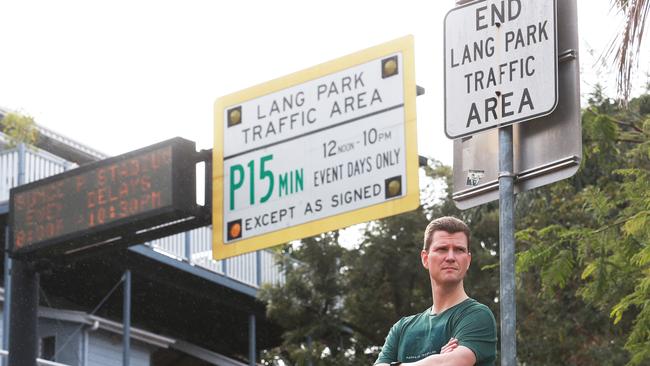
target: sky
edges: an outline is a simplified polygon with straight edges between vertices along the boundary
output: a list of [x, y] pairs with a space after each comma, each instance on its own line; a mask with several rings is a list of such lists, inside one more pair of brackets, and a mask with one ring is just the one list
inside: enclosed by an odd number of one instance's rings
[[[445, 14], [455, 6], [452, 0], [425, 1], [341, 0], [319, 1], [172, 1], [166, 0], [56, 1], [5, 0], [0, 5], [0, 40], [0, 106], [32, 116], [39, 124], [110, 155], [116, 155], [177, 136], [196, 141], [199, 149], [213, 148], [213, 103], [219, 97], [376, 45], [410, 34], [415, 37], [416, 83], [425, 88], [426, 94], [417, 98], [418, 154], [452, 164], [452, 142], [444, 135], [443, 44], [443, 22]], [[610, 11], [610, 0], [578, 0], [582, 94], [586, 96], [597, 82], [605, 84], [607, 95], [614, 96], [613, 77], [597, 65], [597, 58], [607, 46], [622, 19]], [[649, 62], [642, 62], [637, 87], [646, 82]]]

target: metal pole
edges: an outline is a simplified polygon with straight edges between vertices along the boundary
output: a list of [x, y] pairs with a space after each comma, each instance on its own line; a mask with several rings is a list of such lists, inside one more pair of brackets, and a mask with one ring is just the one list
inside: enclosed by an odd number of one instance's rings
[[36, 360], [38, 349], [38, 335], [37, 318], [39, 278], [38, 275], [30, 263], [20, 260], [14, 259], [12, 270], [12, 294], [10, 326], [11, 341], [9, 344], [8, 366], [37, 366]]
[[513, 126], [507, 126], [499, 129], [499, 212], [500, 216], [499, 225], [500, 249], [500, 314], [501, 336], [501, 366], [516, 366], [516, 311], [515, 288], [515, 251], [514, 228], [514, 205], [513, 142]]
[[256, 254], [256, 284], [258, 288], [260, 288], [262, 283], [262, 254], [260, 250], [259, 250], [255, 252]]
[[18, 149], [18, 169], [17, 186], [22, 185], [26, 183], [25, 174], [26, 176], [26, 147], [24, 143], [19, 143], [17, 147]]
[[184, 234], [185, 259], [186, 259], [188, 263], [192, 263], [191, 256], [191, 232], [187, 230]]
[[[37, 312], [39, 300], [39, 277], [31, 264], [23, 261], [10, 258], [7, 250], [5, 257], [5, 308], [6, 312], [3, 327], [7, 332], [3, 334], [3, 344], [6, 344], [9, 354], [7, 366], [36, 366], [36, 361], [38, 349], [38, 317]], [[26, 147], [24, 143], [18, 143], [18, 168], [17, 187], [26, 183]], [[6, 249], [10, 249], [11, 244], [7, 238], [6, 243]]]
[[[5, 242], [4, 249], [5, 247], [4, 258], [4, 292], [3, 315], [3, 335], [2, 346], [3, 350], [9, 350], [9, 345], [10, 333], [9, 328], [10, 318], [11, 290], [11, 271], [12, 261], [9, 255], [8, 256], [10, 246], [9, 239], [9, 232], [10, 228], [7, 224], [5, 228]], [[7, 359], [3, 357], [3, 365], [7, 366]]]
[[123, 324], [124, 328], [123, 339], [123, 366], [129, 366], [130, 358], [130, 333], [131, 311], [131, 272], [127, 269], [124, 274], [123, 316]]
[[312, 353], [312, 338], [310, 334], [308, 337], [307, 335], [307, 347], [308, 353], [307, 362], [307, 366], [313, 366]]
[[249, 366], [255, 366], [257, 358], [256, 343], [256, 318], [254, 314], [250, 314], [249, 317]]
[[[5, 297], [3, 305], [3, 340], [2, 345], [4, 350], [9, 350], [10, 332], [11, 307], [12, 295], [11, 277], [12, 259], [8, 254], [10, 249], [9, 236], [9, 226], [6, 227], [4, 265], [4, 297]], [[17, 147], [18, 156], [17, 163], [17, 187], [25, 183], [25, 179], [26, 151], [24, 143], [19, 143]], [[3, 359], [3, 365], [7, 365], [7, 359]]]

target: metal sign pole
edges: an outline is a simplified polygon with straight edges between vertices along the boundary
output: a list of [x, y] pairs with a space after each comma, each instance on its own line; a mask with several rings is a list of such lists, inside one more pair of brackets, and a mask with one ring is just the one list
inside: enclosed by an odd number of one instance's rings
[[[517, 361], [516, 342], [515, 250], [514, 229], [514, 191], [523, 192], [570, 177], [577, 171], [582, 159], [579, 78], [577, 16], [576, 0], [551, 0], [523, 2], [517, 1], [518, 8], [516, 13], [504, 15], [505, 11], [512, 12], [510, 7], [500, 14], [494, 11], [497, 1], [455, 0], [457, 6], [445, 17], [445, 125], [447, 136], [454, 139], [454, 187], [453, 198], [458, 208], [467, 209], [499, 198], [500, 216], [500, 321], [501, 365], [515, 366]], [[481, 82], [486, 70], [494, 71], [518, 58], [530, 60], [532, 69], [526, 75], [492, 86]], [[506, 35], [534, 28], [544, 34], [538, 38], [534, 48], [527, 45], [515, 52]], [[520, 91], [522, 96], [535, 94], [535, 106], [523, 115], [521, 107], [515, 113], [507, 99]], [[457, 57], [461, 52], [487, 43], [492, 41], [491, 54], [470, 60], [471, 64]], [[447, 112], [463, 111], [461, 103], [471, 103], [468, 120]], [[476, 133], [486, 128], [497, 128], [481, 134]], [[482, 116], [478, 110], [480, 105], [486, 106]], [[546, 106], [540, 109], [539, 100]], [[517, 161], [516, 172], [512, 159]]]
[[256, 318], [255, 314], [250, 314], [249, 317], [249, 366], [255, 366], [257, 360], [256, 329]]
[[8, 366], [37, 366], [36, 360], [38, 352], [38, 325], [37, 313], [39, 297], [38, 291], [39, 285], [39, 277], [32, 264], [26, 261], [14, 259], [12, 263], [12, 294], [10, 308], [11, 313], [10, 326], [10, 330], [11, 338], [9, 344]]
[[[11, 317], [10, 316], [10, 305], [12, 300], [11, 281], [11, 270], [12, 260], [8, 254], [10, 249], [9, 234], [10, 226], [6, 224], [5, 231], [5, 238], [4, 271], [4, 297], [5, 297], [3, 305], [3, 333], [2, 346], [3, 350], [9, 350], [9, 340], [10, 336], [9, 327]], [[5, 358], [3, 358], [2, 365], [7, 366], [9, 361]]]
[[499, 129], [499, 211], [500, 217], [499, 221], [500, 253], [500, 314], [501, 336], [501, 366], [516, 366], [516, 312], [515, 289], [515, 265], [514, 214], [514, 201], [513, 146], [513, 129], [511, 125]]
[[[37, 312], [39, 300], [39, 277], [32, 263], [11, 258], [7, 251], [4, 255], [10, 259], [4, 262], [10, 268], [9, 277], [10, 285], [5, 294], [5, 301], [9, 302], [8, 333], [4, 334], [3, 342], [9, 342], [8, 347], [9, 355], [6, 362], [10, 366], [37, 366], [36, 360], [38, 353], [38, 319]], [[26, 148], [24, 143], [19, 143], [18, 148], [18, 185], [25, 184]], [[9, 242], [5, 248], [9, 249]]]
[[123, 307], [123, 324], [124, 328], [123, 337], [123, 366], [130, 366], [130, 347], [131, 315], [131, 271], [127, 269], [124, 274], [124, 284]]

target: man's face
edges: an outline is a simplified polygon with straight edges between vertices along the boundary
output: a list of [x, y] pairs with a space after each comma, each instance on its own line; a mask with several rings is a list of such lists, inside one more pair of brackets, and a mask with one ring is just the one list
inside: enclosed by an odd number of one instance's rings
[[453, 234], [443, 231], [436, 231], [433, 235], [431, 244], [428, 251], [422, 250], [421, 254], [422, 264], [429, 272], [431, 280], [440, 285], [454, 285], [460, 283], [463, 279], [470, 265], [471, 259], [471, 255], [468, 250], [468, 243], [465, 234], [461, 232], [453, 233]]

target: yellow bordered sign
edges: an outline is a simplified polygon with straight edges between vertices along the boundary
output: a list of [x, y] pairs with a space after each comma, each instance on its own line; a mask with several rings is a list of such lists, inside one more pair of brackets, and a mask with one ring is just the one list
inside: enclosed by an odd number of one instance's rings
[[218, 260], [329, 231], [415, 209], [419, 203], [418, 166], [416, 135], [416, 88], [414, 72], [414, 41], [411, 35], [219, 98], [215, 103], [215, 142], [213, 153], [213, 257]]

